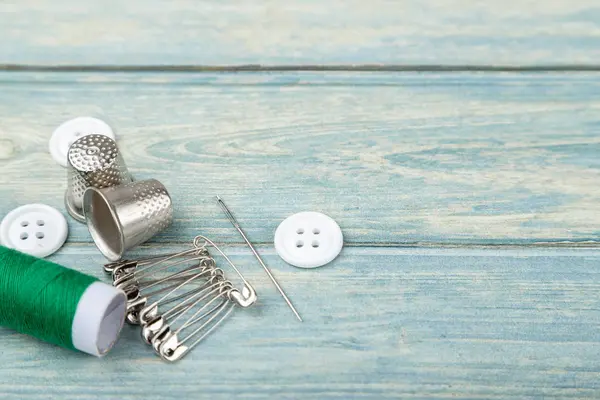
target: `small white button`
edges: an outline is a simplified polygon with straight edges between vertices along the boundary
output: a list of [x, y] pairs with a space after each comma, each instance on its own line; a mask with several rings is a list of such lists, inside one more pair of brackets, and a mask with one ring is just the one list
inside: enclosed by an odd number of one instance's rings
[[5, 216], [0, 224], [0, 243], [5, 246], [38, 257], [45, 257], [57, 251], [64, 243], [67, 237], [68, 227], [65, 217], [57, 210], [49, 206], [42, 204], [29, 204], [17, 208], [13, 210]]
[[114, 140], [115, 136], [111, 127], [106, 123], [99, 119], [91, 117], [78, 117], [65, 122], [56, 128], [52, 134], [49, 144], [49, 150], [54, 160], [65, 168], [67, 165], [67, 157], [69, 148], [75, 141], [81, 137], [93, 134], [97, 134], [107, 136]]
[[343, 236], [339, 225], [331, 218], [324, 214], [316, 212], [302, 212], [289, 217], [280, 224], [275, 233], [275, 248], [279, 256], [288, 263], [294, 266], [304, 268], [314, 268], [322, 266], [334, 260], [341, 251], [343, 244]]

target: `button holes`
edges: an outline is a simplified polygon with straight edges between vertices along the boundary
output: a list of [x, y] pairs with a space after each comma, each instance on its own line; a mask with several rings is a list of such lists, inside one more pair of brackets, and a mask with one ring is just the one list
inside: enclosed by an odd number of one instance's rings
[[298, 248], [302, 248], [304, 246], [304, 242], [300, 240], [296, 242], [296, 247]]
[[319, 242], [317, 241], [313, 241], [312, 243], [312, 247], [314, 248], [318, 248], [319, 246]]
[[26, 232], [24, 232], [20, 234], [20, 239], [22, 240], [26, 240], [29, 236]]
[[301, 235], [305, 233], [303, 232], [305, 232], [303, 228], [298, 228], [296, 232], [297, 232], [297, 234]]
[[314, 228], [313, 230], [313, 234], [317, 235], [320, 234], [320, 230], [318, 228]]
[[44, 226], [45, 224], [46, 223], [42, 220], [37, 220], [37, 222], [36, 222], [38, 226]]
[[36, 236], [39, 239], [43, 239], [44, 237], [44, 233], [42, 232], [38, 232], [37, 231]]
[[27, 221], [23, 221], [19, 224], [23, 227], [27, 227], [29, 224], [29, 222]]

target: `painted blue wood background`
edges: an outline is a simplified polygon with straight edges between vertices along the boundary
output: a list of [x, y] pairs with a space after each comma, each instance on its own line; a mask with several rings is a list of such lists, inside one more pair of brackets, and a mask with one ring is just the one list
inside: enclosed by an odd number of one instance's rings
[[157, 65], [286, 64], [377, 63], [390, 64], [497, 64], [537, 65], [597, 63], [600, 56], [600, 11], [596, 0], [557, 0], [542, 2], [511, 0], [401, 0], [397, 1], [383, 0], [292, 0], [284, 2], [273, 0], [253, 0], [235, 1], [213, 0], [193, 1], [189, 0], [101, 1], [6, 0], [0, 3], [0, 18], [2, 29], [1, 62], [21, 64]]
[[[43, 202], [61, 209], [66, 171], [54, 163], [47, 150], [49, 136], [56, 125], [77, 115], [96, 115], [115, 126], [119, 144], [131, 171], [139, 178], [159, 178], [169, 189], [176, 205], [174, 226], [133, 253], [147, 255], [180, 250], [198, 232], [223, 243], [258, 291], [261, 305], [238, 313], [180, 364], [166, 365], [141, 343], [135, 330], [127, 327], [115, 349], [103, 360], [56, 348], [0, 327], [0, 398], [319, 398], [600, 398], [600, 298], [598, 294], [600, 209], [600, 81], [598, 73], [574, 70], [600, 68], [600, 10], [594, 1], [538, 3], [509, 1], [287, 1], [204, 1], [56, 2], [33, 0], [0, 4], [0, 217], [22, 203]], [[326, 268], [310, 271], [293, 269], [276, 256], [272, 244], [274, 230], [286, 215], [314, 209], [333, 216], [343, 228], [347, 245], [339, 258]], [[455, 73], [333, 72], [176, 72], [181, 67], [232, 66], [246, 64], [277, 66], [370, 65], [409, 67], [418, 65], [463, 66]], [[211, 198], [217, 193], [225, 198], [306, 320], [298, 323]], [[105, 279], [100, 267], [103, 261], [85, 227], [70, 220], [70, 239], [51, 260]], [[573, 67], [571, 72], [473, 73], [469, 68], [507, 66], [533, 68]], [[129, 72], [81, 72], [83, 65], [100, 71], [104, 66], [127, 67]], [[61, 72], [40, 71], [58, 66]]]

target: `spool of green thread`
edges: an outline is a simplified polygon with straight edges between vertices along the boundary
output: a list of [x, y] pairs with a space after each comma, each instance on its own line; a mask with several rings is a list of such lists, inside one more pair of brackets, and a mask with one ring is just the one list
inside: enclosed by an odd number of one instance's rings
[[122, 291], [99, 281], [95, 278], [42, 259], [21, 253], [15, 250], [0, 246], [0, 325], [30, 335], [47, 342], [71, 349], [75, 349], [97, 356], [102, 356], [110, 350], [116, 341], [123, 325], [126, 309], [126, 296]]

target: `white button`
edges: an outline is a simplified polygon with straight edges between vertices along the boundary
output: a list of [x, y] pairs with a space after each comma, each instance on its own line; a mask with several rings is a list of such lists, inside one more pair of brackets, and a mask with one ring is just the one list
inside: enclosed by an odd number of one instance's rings
[[275, 248], [279, 256], [288, 263], [294, 266], [304, 268], [314, 268], [322, 266], [330, 262], [337, 257], [343, 246], [343, 236], [339, 225], [331, 218], [324, 214], [316, 212], [302, 212], [289, 217], [280, 224], [275, 233]]
[[45, 257], [57, 251], [64, 243], [67, 237], [68, 227], [65, 217], [57, 210], [49, 206], [42, 204], [29, 204], [17, 208], [13, 210], [5, 216], [0, 224], [0, 243], [5, 246], [38, 257]]
[[51, 137], [49, 144], [49, 150], [54, 160], [65, 168], [67, 165], [67, 157], [69, 148], [75, 141], [81, 137], [93, 134], [98, 134], [107, 136], [114, 140], [115, 136], [111, 127], [103, 121], [92, 117], [78, 117], [65, 122], [55, 129]]

